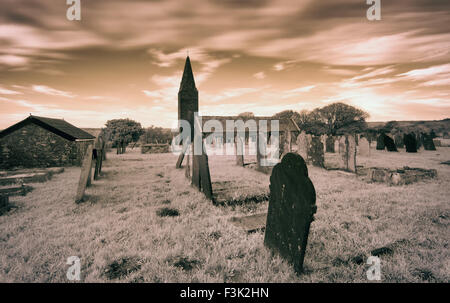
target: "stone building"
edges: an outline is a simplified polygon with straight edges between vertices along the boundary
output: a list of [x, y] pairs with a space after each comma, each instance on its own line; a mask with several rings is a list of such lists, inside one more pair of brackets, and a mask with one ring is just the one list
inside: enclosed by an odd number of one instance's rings
[[62, 166], [77, 166], [81, 165], [82, 157], [88, 144], [95, 140], [94, 136], [61, 119], [56, 119], [34, 116], [31, 115], [25, 119], [0, 132], [0, 169], [25, 168], [59, 167]]

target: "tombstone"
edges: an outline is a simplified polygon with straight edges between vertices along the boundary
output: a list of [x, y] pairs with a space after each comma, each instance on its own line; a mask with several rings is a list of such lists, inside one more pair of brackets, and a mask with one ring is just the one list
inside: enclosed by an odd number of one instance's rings
[[308, 149], [307, 154], [309, 158], [308, 161], [312, 163], [312, 165], [324, 168], [324, 149], [322, 141], [320, 137], [312, 137], [311, 140], [308, 145]]
[[416, 147], [418, 151], [423, 144], [422, 139], [422, 138], [420, 134], [421, 133], [417, 133], [416, 138]]
[[361, 137], [359, 140], [357, 149], [358, 155], [365, 156], [370, 156], [370, 144], [366, 137]]
[[423, 132], [422, 136], [423, 140], [423, 146], [425, 150], [436, 150], [436, 149], [435, 145], [433, 141], [433, 137], [432, 135], [424, 134]]
[[203, 152], [202, 155], [198, 156], [199, 158], [199, 170], [201, 191], [203, 192], [208, 199], [213, 200], [213, 196], [211, 180], [209, 166], [207, 153]]
[[384, 139], [384, 144], [387, 150], [387, 151], [392, 152], [396, 152], [398, 151], [394, 141], [392, 138], [384, 134], [383, 133]]
[[348, 171], [356, 173], [356, 146], [355, 137], [352, 135], [348, 135], [347, 137], [346, 135], [347, 150], [345, 151], [348, 155], [347, 168]]
[[417, 146], [416, 137], [414, 133], [409, 133], [411, 134], [404, 134], [404, 136], [403, 140], [406, 148], [406, 152], [411, 153], [416, 153], [417, 151]]
[[340, 136], [339, 139], [338, 144], [339, 158], [338, 156], [339, 162], [339, 167], [342, 168], [346, 169], [348, 166], [348, 154], [346, 153], [347, 149], [347, 144], [346, 137], [344, 136]]
[[243, 140], [240, 136], [236, 135], [235, 138], [235, 147], [236, 161], [236, 165], [239, 166], [244, 166], [244, 144]]
[[326, 147], [327, 135], [323, 134], [325, 135], [321, 135], [321, 137], [320, 137], [323, 148], [323, 152], [325, 155], [326, 151]]
[[333, 153], [335, 153], [336, 149], [335, 148], [335, 137], [334, 137], [330, 135], [326, 139], [325, 146], [326, 144], [326, 152]]
[[397, 133], [394, 137], [394, 141], [397, 148], [404, 148], [404, 144], [403, 137], [400, 133]]
[[385, 148], [385, 143], [384, 136], [385, 136], [384, 134], [380, 134], [377, 138], [377, 142], [376, 149], [379, 150], [384, 150]]
[[338, 153], [342, 152], [340, 150], [340, 138], [338, 137], [336, 137], [334, 141], [334, 149], [336, 154], [336, 152]]
[[306, 164], [304, 160], [300, 155], [293, 153], [288, 153], [283, 158], [273, 169], [270, 179], [270, 195], [266, 225], [264, 243], [271, 250], [278, 253], [291, 264], [292, 264], [297, 275], [303, 272], [303, 262], [305, 254], [310, 225], [313, 220], [317, 209], [316, 203], [316, 194], [314, 186], [308, 176], [308, 172]]
[[76, 203], [82, 201], [88, 181], [88, 177], [90, 176], [92, 165], [92, 160], [93, 144], [89, 144], [85, 153], [82, 164], [79, 182], [78, 185], [77, 192], [75, 200]]
[[308, 158], [308, 154], [307, 150], [308, 150], [307, 136], [305, 132], [303, 130], [298, 136], [296, 141], [297, 145], [297, 152], [303, 159], [307, 159]]

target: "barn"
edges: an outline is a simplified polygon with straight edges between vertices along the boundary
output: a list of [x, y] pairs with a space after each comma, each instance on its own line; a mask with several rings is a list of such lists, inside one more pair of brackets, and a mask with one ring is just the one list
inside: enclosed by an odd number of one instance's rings
[[82, 158], [87, 145], [95, 140], [94, 136], [62, 119], [47, 118], [30, 115], [30, 116], [0, 132], [0, 169], [31, 168], [56, 167], [67, 166], [77, 166], [81, 165]]

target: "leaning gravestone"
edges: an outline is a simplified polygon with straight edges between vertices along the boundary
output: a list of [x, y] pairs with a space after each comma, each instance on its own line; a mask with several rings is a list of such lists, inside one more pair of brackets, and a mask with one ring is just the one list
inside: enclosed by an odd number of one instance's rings
[[307, 136], [305, 132], [303, 130], [298, 136], [296, 141], [297, 145], [297, 153], [303, 157], [305, 159], [309, 158], [308, 157], [308, 145]]
[[308, 172], [306, 164], [304, 160], [300, 155], [292, 153], [288, 153], [283, 158], [273, 169], [270, 179], [270, 197], [266, 225], [264, 244], [273, 251], [277, 252], [293, 266], [296, 273], [299, 274], [303, 271], [303, 263], [310, 226], [317, 209], [316, 203], [316, 194], [314, 186], [308, 176]]
[[308, 145], [308, 152], [307, 152], [309, 159], [308, 163], [312, 163], [312, 165], [319, 167], [324, 167], [324, 151], [323, 144], [321, 138], [317, 137], [312, 137], [311, 140]]
[[358, 148], [357, 150], [359, 155], [364, 156], [370, 156], [370, 144], [368, 140], [364, 137], [361, 137], [359, 140]]
[[93, 144], [89, 144], [85, 153], [82, 164], [80, 177], [78, 185], [77, 192], [75, 200], [76, 203], [82, 201], [86, 188], [88, 181], [88, 179], [91, 173], [92, 165], [92, 160]]
[[416, 137], [414, 133], [409, 133], [411, 134], [405, 134], [404, 137], [404, 143], [406, 148], [406, 152], [411, 153], [416, 153], [417, 151], [417, 146]]

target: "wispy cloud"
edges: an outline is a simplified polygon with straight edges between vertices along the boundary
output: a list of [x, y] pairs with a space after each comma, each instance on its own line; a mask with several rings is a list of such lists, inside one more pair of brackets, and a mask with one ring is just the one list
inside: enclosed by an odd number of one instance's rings
[[53, 96], [58, 96], [70, 98], [73, 98], [77, 95], [72, 94], [72, 93], [60, 90], [55, 89], [44, 85], [33, 85], [32, 88], [32, 90], [36, 92]]

